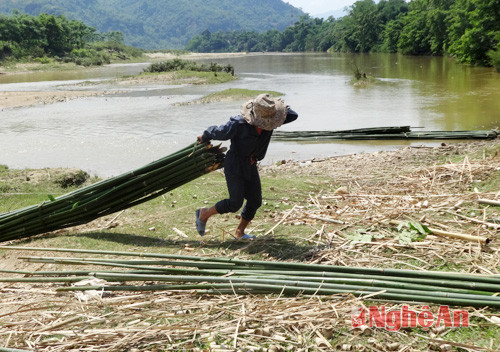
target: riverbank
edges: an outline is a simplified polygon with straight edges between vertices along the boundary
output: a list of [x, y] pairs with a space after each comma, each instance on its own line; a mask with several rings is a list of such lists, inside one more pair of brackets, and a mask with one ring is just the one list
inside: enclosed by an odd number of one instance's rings
[[[489, 274], [499, 274], [498, 257], [500, 253], [499, 230], [495, 220], [500, 218], [499, 207], [479, 205], [478, 198], [500, 199], [500, 140], [443, 144], [438, 147], [401, 148], [395, 151], [351, 155], [304, 162], [288, 160], [261, 169], [264, 203], [248, 230], [261, 239], [251, 242], [235, 242], [231, 236], [239, 220], [233, 213], [216, 217], [209, 223], [207, 236], [199, 238], [194, 227], [194, 209], [207, 206], [226, 195], [225, 182], [221, 172], [214, 172], [147, 203], [84, 225], [6, 244], [50, 248], [71, 248], [160, 253], [281, 261], [295, 261], [335, 265]], [[171, 291], [98, 293], [91, 295], [56, 294], [55, 289], [71, 284], [45, 283], [6, 283], [1, 285], [0, 328], [2, 345], [19, 348], [36, 347], [40, 351], [81, 349], [82, 345], [99, 348], [136, 350], [172, 350], [237, 349], [277, 351], [291, 350], [316, 351], [331, 349], [342, 351], [416, 351], [443, 350], [493, 351], [500, 343], [500, 314], [498, 310], [463, 307], [469, 314], [470, 326], [458, 328], [441, 327], [406, 329], [394, 332], [374, 327], [352, 328], [351, 314], [355, 308], [374, 305], [397, 311], [405, 302], [413, 312], [429, 311], [427, 307], [410, 301], [397, 303], [377, 301], [376, 296], [360, 300], [349, 295], [324, 296], [236, 295], [229, 293], [218, 295]], [[16, 178], [18, 182], [0, 202], [0, 212], [42, 201], [48, 194], [57, 195], [69, 191], [48, 182], [51, 178], [49, 169], [45, 181], [34, 177]], [[0, 250], [4, 270], [44, 271], [53, 270], [83, 270], [78, 266], [24, 262], [22, 256], [54, 256], [37, 252]], [[489, 238], [489, 244], [460, 240], [436, 234], [412, 237], [410, 232], [390, 224], [389, 220], [414, 221], [442, 231]], [[429, 310], [437, 316], [439, 305], [431, 305]], [[3, 277], [21, 276], [11, 273], [2, 273]], [[92, 270], [111, 270], [107, 267], [93, 267]], [[1, 179], [5, 189], [10, 178]], [[75, 257], [67, 252], [56, 256]]]
[[108, 95], [117, 93], [117, 91], [84, 91], [80, 90], [76, 91], [66, 91], [61, 91], [6, 91], [0, 92], [0, 109], [16, 108], [40, 105], [52, 104], [87, 97]]
[[[4, 91], [0, 92], [0, 109], [16, 108], [25, 107], [43, 104], [52, 104], [90, 96], [109, 95], [120, 93], [120, 90], [102, 90], [60, 89], [49, 91], [33, 90], [35, 91]], [[115, 83], [119, 87], [143, 84], [210, 84], [227, 82], [230, 78], [228, 74], [220, 73], [217, 78], [207, 73], [169, 73], [159, 74], [139, 75], [132, 77], [125, 77], [117, 79]], [[245, 53], [208, 53], [204, 54], [196, 53], [185, 53], [181, 54], [167, 53], [145, 53], [142, 60], [134, 60], [133, 63], [150, 63], [175, 59], [197, 60], [223, 58], [240, 57], [246, 55]], [[28, 63], [22, 63], [11, 66], [1, 74], [12, 75], [33, 72], [56, 71], [94, 70], [97, 67], [88, 67], [78, 66], [72, 63], [62, 63], [46, 65], [38, 63], [26, 64]]]

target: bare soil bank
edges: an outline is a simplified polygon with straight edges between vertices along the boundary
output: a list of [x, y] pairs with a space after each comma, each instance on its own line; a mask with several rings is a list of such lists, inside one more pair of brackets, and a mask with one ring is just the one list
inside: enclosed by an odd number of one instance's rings
[[[75, 90], [58, 90], [56, 91], [4, 91], [0, 92], [0, 109], [24, 107], [43, 104], [51, 104], [85, 97], [119, 93], [116, 91], [109, 91], [97, 90], [93, 91]], [[145, 59], [152, 62], [170, 60], [177, 58], [190, 60], [245, 56], [245, 53], [229, 53], [225, 54], [217, 53], [213, 54], [207, 53], [190, 53], [179, 55], [168, 53], [151, 53], [145, 55]], [[174, 82], [177, 78], [170, 73], [163, 75], [149, 75], [126, 79], [122, 81], [116, 81], [119, 86], [141, 83], [163, 83]], [[27, 72], [34, 68], [40, 71], [40, 64], [18, 64], [16, 68], [8, 72], [3, 72], [2, 74], [11, 74]], [[199, 83], [201, 80], [187, 80], [182, 83]], [[85, 70], [89, 68], [75, 66], [75, 69]], [[54, 70], [54, 66], [49, 66], [47, 70]]]

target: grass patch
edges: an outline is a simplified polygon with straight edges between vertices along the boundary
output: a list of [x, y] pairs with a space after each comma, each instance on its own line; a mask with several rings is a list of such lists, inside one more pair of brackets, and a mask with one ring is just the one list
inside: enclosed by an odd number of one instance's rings
[[210, 84], [217, 84], [229, 82], [237, 79], [237, 77], [225, 72], [207, 72], [183, 70], [171, 72], [160, 72], [150, 73], [146, 72], [133, 76], [124, 76], [119, 79], [117, 83], [124, 85], [129, 85], [149, 83], [153, 82], [172, 85], [189, 84], [197, 85]]
[[351, 85], [352, 85], [357, 88], [366, 88], [374, 84], [381, 82], [381, 81], [371, 76], [362, 76], [364, 77], [356, 78], [355, 78], [350, 81]]
[[191, 71], [181, 70], [175, 72], [173, 76], [175, 81], [185, 82], [186, 81], [192, 84], [216, 84], [229, 82], [238, 79], [229, 73], [221, 72], [205, 72]]
[[[227, 190], [223, 172], [214, 172], [178, 188], [167, 194], [135, 207], [125, 210], [116, 220], [117, 228], [98, 230], [112, 220], [116, 214], [102, 218], [77, 229], [70, 229], [56, 235], [51, 234], [25, 239], [21, 243], [39, 246], [118, 250], [125, 251], [137, 249], [154, 252], [176, 252], [181, 248], [197, 248], [200, 244], [200, 237], [197, 233], [194, 224], [194, 212], [197, 208], [210, 206], [227, 197]], [[327, 178], [313, 178], [302, 176], [270, 174], [262, 177], [263, 197], [263, 204], [250, 228], [254, 233], [261, 234], [272, 228], [282, 212], [287, 210], [297, 203], [309, 208], [308, 200], [303, 197], [303, 193], [314, 193], [335, 188]], [[0, 213], [40, 203], [49, 199], [47, 195], [60, 196], [68, 191], [54, 181], [54, 176], [49, 180], [45, 178], [39, 182], [23, 181], [24, 176], [32, 170], [7, 170], [4, 175], [12, 180], [11, 187], [28, 194], [13, 194], [1, 196], [4, 201], [0, 202]], [[282, 227], [272, 242], [257, 243], [247, 251], [254, 257], [260, 259], [271, 257], [285, 259], [304, 257], [310, 249], [306, 239], [311, 234], [305, 226]], [[228, 249], [237, 249], [246, 245], [232, 241], [232, 236], [239, 222], [239, 216], [235, 214], [224, 214], [212, 218], [209, 224], [204, 246], [218, 252]], [[186, 237], [179, 235], [180, 230]]]
[[[485, 322], [485, 320], [474, 317], [471, 317], [469, 327], [465, 327], [452, 329], [447, 333], [446, 338], [452, 341], [456, 341], [456, 342], [471, 346], [490, 346], [494, 348], [494, 346], [500, 346], [500, 335], [498, 326]], [[464, 352], [466, 349], [462, 349]]]
[[83, 68], [71, 62], [63, 63], [50, 59], [50, 62], [46, 63], [22, 61], [21, 62], [17, 61], [3, 62], [0, 66], [3, 71], [11, 73], [30, 71], [31, 72], [56, 71], [69, 71]]
[[267, 93], [274, 97], [278, 97], [284, 94], [279, 92], [274, 91], [254, 90], [243, 89], [235, 88], [231, 88], [233, 89], [228, 89], [210, 94], [200, 99], [200, 102], [204, 103], [208, 103], [224, 101], [239, 100], [251, 99], [260, 94]]

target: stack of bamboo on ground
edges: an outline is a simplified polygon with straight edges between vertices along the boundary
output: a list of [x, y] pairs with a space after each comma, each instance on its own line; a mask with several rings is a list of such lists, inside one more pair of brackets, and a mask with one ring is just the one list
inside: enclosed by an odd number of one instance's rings
[[47, 201], [40, 204], [9, 212], [0, 215], [0, 241], [5, 241], [22, 238], [67, 227], [84, 224], [98, 218], [142, 203], [159, 196], [222, 166], [224, 157], [223, 149], [207, 144], [200, 144], [194, 143], [179, 151], [135, 170], [90, 185], [56, 198], [52, 197]]
[[394, 127], [384, 127], [366, 128], [335, 131], [277, 131], [273, 134], [273, 138], [277, 140], [304, 141], [346, 140], [411, 140], [444, 139], [493, 139], [498, 136], [498, 132], [494, 130], [460, 131], [411, 131], [410, 126], [396, 126]]
[[[78, 286], [58, 288], [58, 291], [81, 291], [90, 290], [115, 291], [196, 290], [201, 293], [210, 294], [266, 294], [273, 293], [285, 295], [322, 295], [351, 294], [355, 296], [401, 302], [421, 302], [459, 306], [488, 307], [500, 308], [500, 276], [412, 270], [369, 268], [312, 264], [289, 262], [254, 261], [231, 258], [214, 258], [166, 254], [47, 248], [8, 247], [0, 249], [85, 253], [97, 254], [100, 258], [70, 258], [24, 257], [26, 261], [67, 265], [79, 265], [109, 267], [112, 271], [98, 271], [94, 270], [38, 272], [14, 271], [2, 271], [12, 273], [29, 275], [23, 278], [1, 278], [0, 282], [47, 282], [74, 283], [91, 278], [104, 279], [107, 283], [94, 286]], [[129, 256], [148, 258], [132, 260], [100, 259], [104, 255]], [[109, 282], [143, 282], [136, 285], [114, 285]], [[145, 282], [157, 282], [152, 285]]]

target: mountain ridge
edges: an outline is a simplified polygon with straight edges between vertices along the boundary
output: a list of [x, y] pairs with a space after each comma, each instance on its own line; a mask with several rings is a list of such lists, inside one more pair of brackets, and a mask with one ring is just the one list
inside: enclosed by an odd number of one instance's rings
[[14, 9], [37, 17], [41, 13], [63, 15], [70, 19], [81, 21], [101, 32], [121, 31], [125, 37], [125, 44], [146, 49], [182, 49], [190, 38], [207, 30], [211, 32], [239, 30], [260, 32], [272, 29], [282, 30], [291, 24], [293, 19], [297, 20], [299, 16], [304, 14], [302, 10], [280, 0], [85, 0], [3, 0], [0, 4], [0, 13], [10, 15]]

